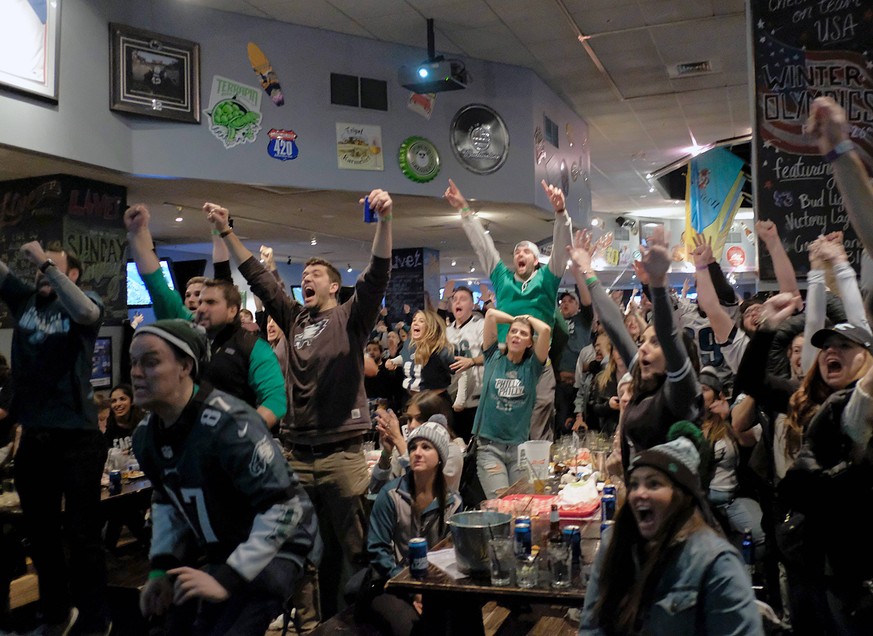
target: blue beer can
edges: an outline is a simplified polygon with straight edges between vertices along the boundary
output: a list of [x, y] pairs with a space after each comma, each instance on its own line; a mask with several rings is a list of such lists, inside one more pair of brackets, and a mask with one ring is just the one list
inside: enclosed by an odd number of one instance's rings
[[114, 470], [109, 472], [109, 495], [117, 495], [121, 493], [122, 485], [122, 472], [118, 470]]
[[516, 556], [526, 556], [531, 555], [532, 547], [532, 536], [531, 527], [529, 523], [517, 521], [515, 527], [515, 552]]
[[572, 558], [572, 564], [578, 567], [581, 563], [581, 530], [579, 526], [575, 525], [568, 525], [563, 528], [562, 532], [563, 538], [563, 542], [571, 546]]
[[427, 547], [427, 541], [425, 538], [417, 537], [410, 539], [408, 549], [408, 557], [410, 572], [413, 579], [421, 580], [427, 577], [428, 570]]
[[601, 499], [601, 504], [602, 522], [614, 521], [616, 512], [616, 503], [615, 486], [611, 487], [605, 487]]

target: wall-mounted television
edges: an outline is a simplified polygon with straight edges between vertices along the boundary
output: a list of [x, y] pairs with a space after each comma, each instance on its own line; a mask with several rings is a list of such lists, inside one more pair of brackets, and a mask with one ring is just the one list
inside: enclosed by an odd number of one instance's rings
[[[141, 277], [138, 272], [134, 262], [130, 261], [127, 264], [127, 303], [128, 307], [149, 306], [153, 304], [150, 296]], [[176, 288], [172, 273], [170, 260], [162, 257], [160, 264], [163, 275], [171, 290]]]

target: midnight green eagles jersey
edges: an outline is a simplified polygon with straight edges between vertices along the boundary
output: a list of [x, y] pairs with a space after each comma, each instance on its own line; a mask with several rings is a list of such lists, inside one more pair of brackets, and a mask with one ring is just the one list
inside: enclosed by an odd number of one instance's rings
[[253, 579], [276, 556], [318, 563], [321, 549], [317, 520], [311, 503], [260, 416], [250, 406], [224, 392], [203, 387], [195, 394], [176, 423], [165, 429], [157, 415], [151, 415], [138, 426], [133, 437], [133, 449], [141, 467], [154, 486], [152, 560], [154, 567], [164, 569], [178, 564], [190, 539], [194, 539], [209, 562], [226, 564], [215, 577], [228, 588]]

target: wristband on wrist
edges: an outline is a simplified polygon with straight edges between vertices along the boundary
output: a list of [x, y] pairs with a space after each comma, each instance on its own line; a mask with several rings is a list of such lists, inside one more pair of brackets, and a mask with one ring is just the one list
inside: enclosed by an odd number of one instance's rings
[[46, 259], [43, 263], [38, 266], [39, 271], [43, 273], [45, 273], [48, 268], [55, 265], [54, 261], [51, 259]]
[[148, 573], [148, 580], [152, 580], [154, 579], [161, 578], [167, 575], [166, 570], [154, 569]]
[[212, 229], [210, 233], [214, 236], [220, 236], [221, 232], [216, 229]]
[[700, 266], [696, 266], [696, 270], [699, 271], [709, 270], [708, 269], [708, 264], [706, 265]]
[[585, 283], [590, 286], [598, 280], [596, 276], [595, 275], [591, 275], [591, 276], [585, 279]]
[[845, 139], [833, 147], [824, 157], [825, 161], [829, 162], [829, 163], [834, 161], [841, 156], [855, 149], [854, 143], [849, 139]]
[[393, 214], [388, 214], [386, 215], [379, 215], [378, 218], [379, 222], [389, 221], [393, 218]]
[[229, 228], [225, 230], [220, 232], [219, 235], [221, 238], [225, 238], [232, 233], [233, 233], [233, 228]]

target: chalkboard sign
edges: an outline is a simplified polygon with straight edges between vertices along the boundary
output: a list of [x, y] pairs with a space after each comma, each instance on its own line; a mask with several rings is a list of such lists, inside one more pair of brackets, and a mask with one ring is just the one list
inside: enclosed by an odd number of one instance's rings
[[[100, 295], [105, 305], [104, 325], [118, 325], [127, 316], [125, 255], [126, 237], [122, 217], [126, 204], [126, 188], [66, 175], [49, 176], [0, 182], [0, 257], [17, 276], [27, 281], [34, 281], [35, 268], [19, 251], [21, 244], [38, 239], [44, 246], [53, 241], [60, 241], [66, 249], [73, 250], [82, 262], [84, 270], [79, 282], [82, 289], [93, 291]], [[0, 327], [6, 328], [14, 326], [5, 304], [0, 302]]]
[[[805, 276], [809, 269], [808, 244], [820, 235], [839, 230], [844, 232], [846, 252], [856, 270], [860, 268], [862, 246], [851, 227], [829, 165], [820, 155], [814, 139], [803, 130], [812, 101], [819, 96], [830, 96], [847, 110], [851, 136], [869, 171], [873, 172], [873, 51], [873, 22], [869, 0], [751, 0], [756, 95], [755, 176], [756, 209], [759, 218], [771, 220], [777, 225], [782, 241], [798, 275]], [[771, 260], [764, 247], [759, 245], [761, 279], [775, 279]]]
[[439, 284], [439, 252], [428, 248], [409, 248], [392, 250], [391, 276], [386, 293], [386, 302], [389, 324], [393, 325], [398, 321], [406, 319], [403, 312], [403, 306], [408, 305], [414, 311], [425, 307], [425, 292], [429, 293], [434, 306], [439, 302], [438, 292]]

